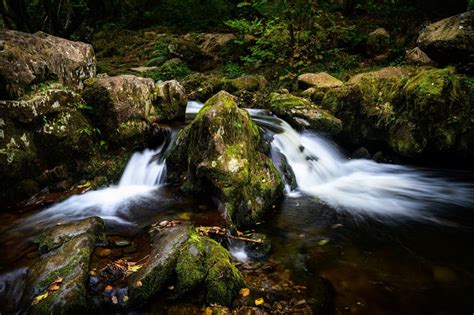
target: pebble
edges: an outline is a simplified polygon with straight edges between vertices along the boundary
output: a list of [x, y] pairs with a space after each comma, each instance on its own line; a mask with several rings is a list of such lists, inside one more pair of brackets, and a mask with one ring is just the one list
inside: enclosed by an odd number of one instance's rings
[[132, 246], [125, 247], [123, 250], [124, 253], [127, 254], [134, 253], [137, 249], [135, 245], [130, 245]]
[[99, 258], [103, 258], [107, 257], [112, 253], [111, 249], [105, 248], [99, 248], [97, 249], [96, 250], [96, 254]]

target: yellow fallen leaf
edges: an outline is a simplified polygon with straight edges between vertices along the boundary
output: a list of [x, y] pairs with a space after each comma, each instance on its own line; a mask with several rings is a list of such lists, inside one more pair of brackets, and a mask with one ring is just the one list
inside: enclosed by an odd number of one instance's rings
[[240, 290], [240, 294], [244, 297], [247, 297], [250, 293], [250, 292], [249, 288], [243, 288]]
[[142, 282], [141, 281], [137, 281], [136, 283], [136, 287], [141, 287], [142, 286]]
[[111, 300], [113, 304], [118, 304], [118, 300], [116, 296], [112, 296]]
[[264, 304], [264, 300], [263, 298], [259, 298], [255, 300], [255, 305], [258, 305], [256, 306]]
[[39, 295], [35, 297], [32, 303], [32, 305], [35, 305], [39, 303], [43, 300], [47, 298], [48, 297], [48, 293], [46, 291], [46, 293]]
[[123, 298], [123, 302], [125, 303], [128, 302], [129, 298], [128, 296], [124, 296]]
[[97, 274], [97, 272], [93, 270], [91, 270], [90, 273], [91, 276], [96, 276]]
[[206, 307], [204, 314], [205, 315], [211, 315], [213, 314], [212, 309], [211, 307]]
[[143, 265], [129, 265], [128, 267], [128, 271], [135, 272], [139, 270], [142, 266]]

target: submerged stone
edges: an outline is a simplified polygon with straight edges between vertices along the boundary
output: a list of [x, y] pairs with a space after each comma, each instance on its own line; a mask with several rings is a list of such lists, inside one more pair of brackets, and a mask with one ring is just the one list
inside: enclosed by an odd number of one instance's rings
[[[76, 314], [89, 312], [91, 305], [86, 287], [89, 279], [89, 266], [92, 252], [97, 242], [103, 242], [104, 238], [103, 233], [103, 221], [99, 218], [93, 217], [76, 222], [55, 227], [42, 234], [37, 240], [43, 253], [38, 262], [32, 267], [28, 277], [24, 298], [24, 307], [32, 305], [28, 310], [28, 314], [64, 314], [69, 313]], [[34, 298], [45, 293], [49, 293], [43, 300], [33, 303]], [[58, 287], [53, 290], [49, 289], [55, 282]]]
[[283, 184], [280, 175], [269, 158], [262, 151], [260, 131], [247, 112], [238, 108], [233, 96], [223, 91], [209, 99], [191, 124], [182, 130], [167, 157], [168, 177], [172, 182], [179, 183], [184, 191], [196, 194], [205, 194], [218, 199], [222, 204], [222, 209], [229, 223], [242, 224], [253, 224], [263, 218], [264, 214], [282, 194]]

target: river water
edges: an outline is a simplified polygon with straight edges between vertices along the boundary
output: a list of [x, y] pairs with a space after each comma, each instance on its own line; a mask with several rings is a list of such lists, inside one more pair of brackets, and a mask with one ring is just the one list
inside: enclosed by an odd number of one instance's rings
[[[285, 201], [255, 230], [266, 233], [270, 237], [273, 247], [270, 258], [282, 263], [289, 271], [294, 280], [311, 288], [312, 278], [320, 276], [330, 281], [335, 293], [334, 312], [340, 314], [471, 314], [474, 310], [474, 255], [472, 248], [474, 237], [474, 176], [461, 172], [420, 169], [398, 165], [383, 164], [361, 159], [351, 160], [345, 157], [334, 142], [314, 132], [297, 132], [285, 122], [262, 110], [248, 110], [253, 118], [265, 131], [272, 142], [272, 155], [275, 160], [286, 160], [294, 176], [293, 184], [287, 183]], [[29, 246], [19, 241], [18, 234], [24, 235], [23, 240], [49, 226], [95, 215], [105, 219], [109, 230], [115, 233], [130, 234], [157, 220], [183, 216], [195, 223], [213, 224], [220, 220], [208, 214], [216, 211], [212, 205], [185, 197], [177, 197], [176, 192], [166, 185], [166, 162], [162, 157], [168, 146], [164, 146], [135, 153], [131, 158], [118, 185], [73, 196], [44, 210], [15, 219], [16, 224], [5, 239], [20, 252]], [[21, 263], [15, 269], [5, 262], [6, 270], [0, 270], [0, 297], [17, 294], [25, 268]], [[189, 120], [198, 112], [202, 104], [189, 102], [187, 113]], [[230, 249], [238, 260], [248, 260], [244, 247]], [[177, 130], [172, 130], [169, 143], [173, 141]]]

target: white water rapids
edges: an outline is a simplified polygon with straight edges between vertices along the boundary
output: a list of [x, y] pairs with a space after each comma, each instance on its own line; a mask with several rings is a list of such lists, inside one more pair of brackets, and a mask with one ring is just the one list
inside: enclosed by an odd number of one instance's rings
[[[297, 197], [303, 194], [316, 198], [337, 210], [349, 212], [354, 216], [369, 215], [380, 217], [402, 217], [415, 219], [436, 221], [429, 209], [445, 205], [472, 206], [473, 186], [449, 181], [440, 177], [433, 176], [426, 172], [398, 165], [381, 164], [370, 160], [348, 160], [342, 155], [334, 144], [315, 133], [309, 132], [299, 133], [281, 119], [271, 116], [264, 110], [250, 109], [249, 112], [255, 121], [273, 135], [272, 146], [284, 155], [295, 176], [297, 187], [294, 191], [287, 191], [288, 197]], [[153, 193], [159, 185], [163, 185], [166, 177], [166, 162], [160, 158], [164, 145], [156, 150], [146, 150], [131, 157], [118, 185], [71, 197], [29, 218], [25, 223], [31, 225], [64, 222], [92, 216], [99, 216], [106, 220], [122, 224], [131, 224], [127, 219], [131, 206], [145, 202], [156, 202], [157, 197]], [[187, 117], [194, 115], [202, 108], [202, 104], [197, 102], [188, 102]]]

